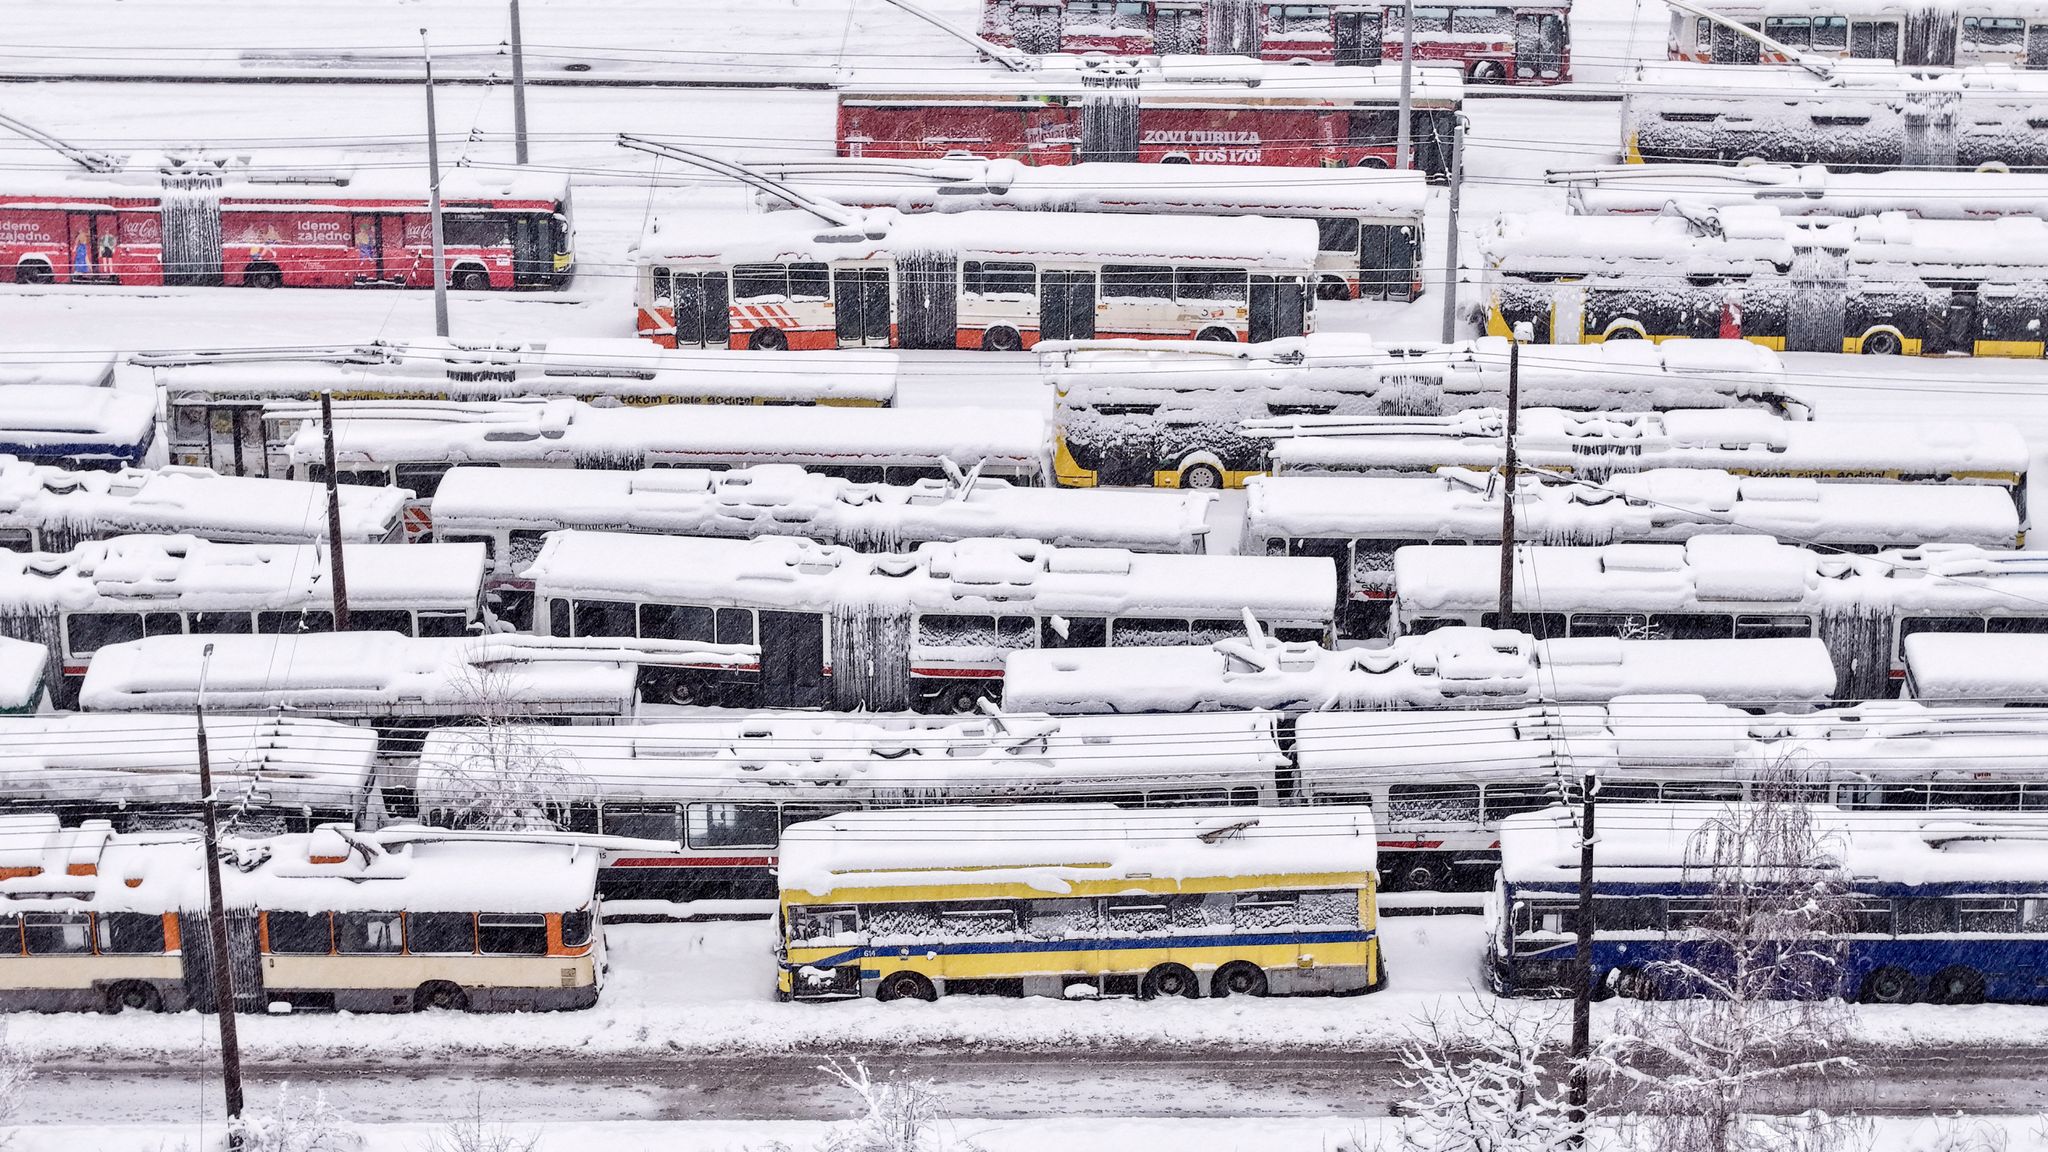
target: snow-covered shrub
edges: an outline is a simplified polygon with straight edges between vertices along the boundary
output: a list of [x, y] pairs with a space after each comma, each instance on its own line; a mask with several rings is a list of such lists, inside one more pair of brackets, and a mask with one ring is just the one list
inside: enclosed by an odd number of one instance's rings
[[1564, 1082], [1558, 1076], [1560, 1010], [1524, 1012], [1493, 998], [1461, 1001], [1451, 1015], [1431, 1013], [1416, 1025], [1400, 1056], [1410, 1075], [1399, 1082], [1414, 1095], [1401, 1104], [1400, 1147], [1427, 1152], [1552, 1152], [1565, 1146], [1575, 1130], [1568, 1117]]
[[[11, 1125], [19, 1119], [24, 1109], [27, 1085], [35, 1078], [35, 1068], [25, 1052], [8, 1041], [5, 1022], [0, 1020], [0, 1126]], [[0, 1149], [11, 1143], [11, 1137], [0, 1133]]]
[[427, 1141], [423, 1152], [531, 1152], [539, 1146], [540, 1137], [491, 1120], [486, 1117], [482, 1095], [480, 1091], [471, 1098], [469, 1110], [463, 1115], [441, 1126]]
[[[279, 1086], [274, 1105], [267, 1111], [253, 1111], [244, 1114], [230, 1132], [239, 1137], [240, 1152], [356, 1152], [364, 1146], [360, 1134], [329, 1105], [322, 1093], [316, 1091], [310, 1096], [297, 1091], [288, 1082]], [[233, 1148], [237, 1146], [233, 1136], [224, 1136], [220, 1148]]]

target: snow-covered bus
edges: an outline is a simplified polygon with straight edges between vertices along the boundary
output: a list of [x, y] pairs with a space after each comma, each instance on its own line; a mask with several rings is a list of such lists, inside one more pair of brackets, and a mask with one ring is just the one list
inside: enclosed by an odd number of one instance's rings
[[[1381, 346], [1362, 336], [1326, 333], [1244, 349], [1194, 344], [1139, 346], [1109, 342], [1063, 346], [1041, 353], [1041, 368], [1054, 387], [1054, 476], [1062, 486], [1132, 485], [1189, 488], [1235, 487], [1271, 467], [1266, 434], [1246, 431], [1248, 421], [1450, 414], [1505, 403], [1510, 352], [1507, 340], [1494, 337], [1450, 345]], [[1657, 346], [1526, 347], [1521, 353], [1520, 403], [1591, 409], [1747, 408], [1802, 420], [1808, 408], [1787, 391], [1787, 374], [1778, 356], [1757, 345], [1678, 342]]]
[[1636, 214], [1699, 215], [1702, 209], [1758, 204], [1788, 216], [1865, 216], [1896, 212], [1920, 219], [1987, 219], [2008, 216], [2039, 217], [2048, 212], [2048, 174], [1990, 170], [1968, 172], [1904, 170], [1878, 172], [1832, 171], [1819, 165], [1761, 164], [1722, 166], [1695, 164], [1642, 164], [1552, 171], [1550, 181], [1567, 186], [1567, 202], [1573, 214], [1594, 216]]
[[[595, 889], [598, 849], [542, 833], [461, 833], [419, 828], [368, 831], [328, 823], [308, 832], [225, 843], [221, 875], [234, 1010], [318, 1010], [364, 1012], [575, 1009], [595, 1004], [602, 981], [603, 949]], [[209, 946], [202, 844], [193, 831], [120, 833], [102, 821], [64, 828], [52, 814], [0, 817], [0, 1008], [116, 1012], [212, 1009], [221, 972]]]
[[1964, 170], [2037, 169], [2048, 167], [2048, 122], [2038, 114], [2048, 96], [2048, 74], [1983, 67], [1928, 74], [1924, 68], [1838, 65], [1825, 79], [1791, 65], [1730, 68], [1693, 64], [1661, 64], [1629, 68], [1622, 77], [1621, 158], [1627, 162], [1823, 164], [1831, 168]]
[[[1712, 533], [1761, 534], [1827, 551], [1872, 552], [1934, 540], [2003, 550], [2024, 545], [2019, 511], [2005, 493], [1990, 485], [1823, 482], [1810, 477], [1765, 477], [1702, 469], [1652, 469], [1612, 476], [1602, 484], [1536, 472], [1521, 475], [1516, 502], [1516, 539], [1538, 543], [1587, 545], [1676, 542]], [[1502, 518], [1499, 474], [1446, 467], [1428, 476], [1256, 476], [1247, 481], [1243, 553], [1330, 556], [1346, 578], [1338, 625], [1342, 635], [1381, 635], [1393, 593], [1393, 559], [1396, 549], [1415, 544], [1499, 546]]]
[[[123, 469], [118, 472], [78, 472], [0, 456], [0, 549], [22, 552], [61, 552], [84, 541], [134, 533], [190, 535], [222, 543], [305, 543], [326, 541], [328, 533], [326, 494], [321, 486], [263, 478], [222, 476], [199, 468]], [[341, 536], [348, 543], [394, 543], [403, 537], [402, 510], [411, 494], [399, 488], [354, 486], [339, 492]]]
[[869, 554], [782, 536], [742, 540], [574, 531], [552, 532], [526, 575], [533, 582], [537, 635], [660, 638], [760, 645], [759, 666], [745, 671], [682, 671], [669, 682], [672, 701], [757, 706], [965, 711], [1000, 695], [1003, 655], [1014, 649], [1198, 644], [1242, 632], [1247, 614], [1282, 640], [1323, 640], [1330, 636], [1336, 587], [1333, 565], [1321, 558], [1158, 555], [1103, 548], [1058, 548], [1035, 541], [982, 539], [926, 544], [904, 553]]
[[[996, 209], [1211, 217], [1243, 215], [1314, 220], [1319, 228], [1316, 289], [1319, 299], [1415, 299], [1424, 292], [1422, 228], [1429, 195], [1422, 173], [1358, 168], [1191, 167], [1099, 162], [1082, 165], [1034, 166], [1007, 159], [880, 160], [841, 158], [826, 160], [760, 163], [752, 166], [790, 186], [840, 204], [914, 212]], [[764, 193], [758, 198], [765, 208], [786, 207], [781, 198]]]
[[[0, 553], [0, 634], [44, 644], [50, 648], [52, 697], [61, 706], [72, 707], [93, 653], [102, 647], [155, 635], [283, 634], [333, 630], [333, 576], [327, 549], [313, 544], [218, 544], [187, 536], [136, 535], [83, 543], [67, 553]], [[351, 629], [460, 638], [484, 620], [485, 555], [476, 544], [395, 545], [346, 545], [344, 555]]]
[[[1714, 11], [1811, 60], [1842, 59], [1873, 60], [1905, 65], [1945, 67], [1996, 64], [2033, 68], [2048, 67], [2048, 16], [2027, 0], [1737, 0], [1714, 4]], [[1671, 16], [1668, 53], [1673, 60], [1718, 64], [1790, 64], [1786, 55], [1715, 21], [1673, 9]]]
[[1696, 536], [1684, 544], [1630, 544], [1589, 547], [1522, 546], [1517, 550], [1513, 610], [1508, 621], [1498, 615], [1500, 564], [1497, 550], [1428, 545], [1402, 548], [1395, 554], [1393, 634], [1412, 634], [1450, 625], [1517, 628], [1542, 637], [1731, 638], [1819, 636], [1828, 646], [1837, 668], [1837, 698], [1855, 700], [1897, 695], [1905, 675], [1900, 642], [1918, 632], [2048, 633], [2048, 563], [2030, 552], [1995, 552], [1964, 545], [1930, 545], [1863, 556], [1815, 551], [1756, 536]]
[[151, 396], [84, 384], [10, 384], [0, 387], [0, 454], [35, 464], [79, 470], [110, 470], [144, 464], [152, 451], [157, 432], [156, 403]]
[[141, 353], [129, 361], [163, 395], [171, 462], [234, 475], [285, 475], [281, 446], [303, 424], [318, 417], [318, 401], [324, 391], [343, 404], [366, 401], [469, 402], [561, 398], [602, 405], [637, 408], [678, 403], [764, 405], [887, 406], [895, 402], [899, 364], [893, 352], [846, 353], [830, 374], [735, 354], [678, 355], [633, 338], [554, 338], [534, 345], [468, 345], [420, 340], [328, 348], [244, 349]]
[[1904, 637], [1900, 648], [1905, 671], [1902, 697], [1932, 703], [2036, 708], [2048, 705], [2048, 636], [2025, 633], [1967, 632], [1923, 632]]
[[1018, 351], [1043, 340], [1115, 336], [1243, 342], [1301, 335], [1309, 329], [1320, 230], [1308, 220], [989, 211], [909, 214], [876, 209], [853, 225], [830, 225], [796, 212], [736, 216], [696, 215], [653, 219], [635, 254], [637, 333], [665, 348], [782, 351], [876, 347]]
[[[838, 99], [839, 156], [885, 159], [941, 159], [960, 152], [1039, 165], [1107, 161], [1319, 168], [1352, 167], [1393, 168], [1397, 162], [1401, 82], [1400, 67], [1363, 68], [1336, 73], [1229, 58], [1161, 58], [1140, 62], [1065, 57], [1029, 73], [954, 75], [841, 89]], [[1436, 179], [1448, 175], [1455, 117], [1464, 97], [1461, 76], [1453, 67], [1417, 67], [1411, 71], [1413, 167]]]

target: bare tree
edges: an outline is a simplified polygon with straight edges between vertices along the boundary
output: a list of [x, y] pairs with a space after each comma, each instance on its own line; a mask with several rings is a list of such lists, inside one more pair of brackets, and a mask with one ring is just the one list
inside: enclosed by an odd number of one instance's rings
[[[363, 1146], [360, 1134], [329, 1105], [323, 1094], [317, 1091], [310, 1096], [296, 1092], [288, 1082], [280, 1085], [274, 1107], [269, 1111], [246, 1114], [230, 1126], [230, 1132], [239, 1135], [239, 1147], [245, 1152], [356, 1152]], [[229, 1140], [227, 1147], [237, 1147], [235, 1140]]]
[[424, 1145], [424, 1152], [534, 1152], [540, 1142], [540, 1134], [520, 1131], [486, 1118], [482, 1091], [478, 1091], [471, 1098], [469, 1110], [463, 1115], [443, 1125]]
[[[1617, 991], [1638, 1001], [1622, 1008], [1601, 1054], [1610, 1106], [1646, 1130], [1636, 1140], [1669, 1152], [1744, 1152], [1751, 1149], [1820, 1149], [1838, 1147], [1852, 1134], [1851, 1126], [1818, 1110], [1832, 1079], [1854, 1067], [1848, 1058], [1830, 1053], [1846, 1035], [1847, 1009], [1841, 1000], [1847, 931], [1854, 926], [1855, 904], [1838, 864], [1842, 846], [1816, 826], [1802, 774], [1780, 761], [1756, 772], [1748, 801], [1731, 803], [1700, 826], [1687, 846], [1685, 876], [1701, 893], [1695, 901], [1673, 901], [1670, 915], [1688, 922], [1676, 958], [1617, 973]], [[1766, 1103], [1783, 1115], [1760, 1117]]]
[[441, 774], [434, 781], [422, 781], [421, 807], [438, 809], [452, 827], [518, 830], [559, 827], [568, 804], [587, 795], [587, 784], [567, 768], [565, 752], [550, 739], [540, 717], [520, 697], [518, 678], [485, 659], [481, 643], [458, 681], [472, 726], [452, 732], [451, 754], [438, 762]]
[[1410, 1075], [1399, 1083], [1415, 1094], [1401, 1105], [1400, 1146], [1425, 1152], [1547, 1152], [1567, 1146], [1577, 1130], [1570, 1120], [1564, 1085], [1555, 1073], [1564, 1049], [1557, 1036], [1562, 1010], [1522, 1011], [1495, 998], [1460, 1000], [1452, 1016], [1433, 1011], [1416, 1025], [1400, 1056]]
[[[858, 1095], [865, 1109], [864, 1115], [834, 1129], [817, 1147], [818, 1152], [980, 1152], [975, 1143], [950, 1136], [945, 1130], [938, 1092], [928, 1081], [874, 1081], [864, 1062], [856, 1057], [843, 1065], [835, 1058], [819, 1068]], [[778, 1142], [768, 1145], [764, 1152], [791, 1152], [788, 1145]]]
[[[18, 1120], [25, 1106], [26, 1088], [35, 1077], [37, 1071], [26, 1053], [8, 1040], [6, 1023], [0, 1020], [0, 1126], [11, 1126]], [[12, 1144], [12, 1135], [0, 1134], [0, 1149]]]

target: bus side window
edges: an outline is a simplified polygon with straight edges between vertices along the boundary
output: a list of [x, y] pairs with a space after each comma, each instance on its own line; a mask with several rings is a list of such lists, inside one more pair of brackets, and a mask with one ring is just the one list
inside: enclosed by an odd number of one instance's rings
[[714, 637], [713, 610], [708, 607], [650, 603], [640, 605], [639, 614], [640, 636], [647, 638], [666, 639], [684, 641], [712, 642]]
[[1792, 615], [1737, 615], [1734, 620], [1733, 639], [1785, 638], [1807, 638], [1813, 636], [1813, 622], [1811, 617]]
[[395, 912], [344, 912], [335, 914], [338, 951], [342, 954], [395, 954], [403, 951], [402, 916]]
[[417, 613], [417, 635], [421, 637], [460, 637], [466, 635], [468, 630], [468, 617], [463, 613], [422, 611]]
[[[418, 498], [424, 500], [433, 499], [450, 465], [445, 463], [425, 464], [399, 464], [395, 470], [396, 483], [398, 487], [413, 491]], [[383, 482], [380, 474], [378, 484]]]
[[1893, 905], [1889, 900], [1865, 897], [1857, 901], [1854, 913], [1854, 931], [1859, 934], [1892, 935], [1894, 931]]
[[136, 955], [162, 953], [165, 948], [164, 922], [162, 915], [151, 913], [104, 912], [97, 915], [96, 927], [98, 950], [102, 955]]
[[1955, 931], [1956, 902], [1941, 898], [1908, 898], [1895, 901], [1897, 935], [1947, 934]]
[[687, 811], [687, 840], [691, 848], [775, 847], [779, 830], [777, 807], [773, 804], [691, 803]]
[[30, 552], [35, 550], [34, 531], [27, 529], [0, 529], [0, 550], [20, 552]]
[[269, 951], [274, 954], [305, 955], [328, 955], [333, 949], [330, 919], [327, 913], [313, 913], [266, 911], [264, 915]]
[[[1550, 639], [1563, 638], [1566, 634], [1566, 618], [1564, 613], [1534, 613], [1518, 612], [1510, 614], [1506, 622], [1502, 622], [1498, 612], [1486, 612], [1481, 615], [1480, 625], [1487, 628], [1506, 629], [1526, 632], [1538, 639]], [[1454, 620], [1449, 623], [1462, 623]]]
[[467, 913], [439, 912], [410, 912], [405, 918], [407, 952], [416, 955], [467, 955], [476, 952], [476, 929], [474, 915]]
[[570, 623], [571, 613], [570, 602], [565, 599], [550, 599], [548, 606], [549, 635], [557, 637], [569, 637], [571, 633]]
[[734, 267], [732, 276], [734, 300], [787, 297], [789, 293], [789, 267], [779, 264], [741, 264]]
[[482, 913], [477, 916], [477, 944], [479, 952], [486, 955], [546, 955], [548, 946], [546, 916], [537, 914]]
[[31, 912], [23, 914], [23, 927], [26, 950], [29, 955], [70, 955], [91, 953], [90, 914], [82, 912]]
[[789, 296], [795, 300], [821, 300], [831, 298], [831, 289], [828, 265], [820, 263], [792, 263], [788, 270]]
[[453, 544], [480, 543], [484, 546], [487, 563], [495, 562], [497, 556], [496, 537], [486, 534], [466, 534], [443, 534], [438, 537], [439, 542]]
[[1389, 822], [1410, 821], [1437, 823], [1479, 823], [1481, 811], [1479, 785], [1473, 784], [1426, 783], [1392, 784], [1389, 793], [1387, 812]]
[[143, 639], [143, 617], [137, 613], [81, 613], [68, 616], [65, 621], [66, 645], [71, 655], [86, 655], [108, 645]]
[[1318, 218], [1316, 222], [1318, 227], [1318, 248], [1320, 252], [1354, 255], [1359, 251], [1361, 222], [1354, 218]]
[[1170, 266], [1104, 265], [1102, 272], [1102, 293], [1105, 298], [1148, 299], [1171, 299], [1173, 295], [1173, 270]]
[[631, 602], [579, 599], [574, 602], [574, 636], [579, 637], [635, 637], [637, 626], [637, 606]]
[[397, 632], [408, 635], [412, 634], [413, 622], [410, 613], [400, 610], [351, 610], [349, 617], [349, 631], [384, 631]]

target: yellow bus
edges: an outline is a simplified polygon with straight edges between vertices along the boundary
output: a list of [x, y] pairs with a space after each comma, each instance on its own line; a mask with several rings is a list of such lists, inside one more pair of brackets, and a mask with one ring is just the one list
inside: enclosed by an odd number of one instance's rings
[[1173, 997], [1363, 993], [1385, 986], [1385, 973], [1376, 933], [1374, 824], [1369, 806], [1124, 809], [1100, 804], [938, 808], [850, 813], [789, 827], [781, 841], [779, 993], [784, 1000], [934, 1000], [945, 994]]

